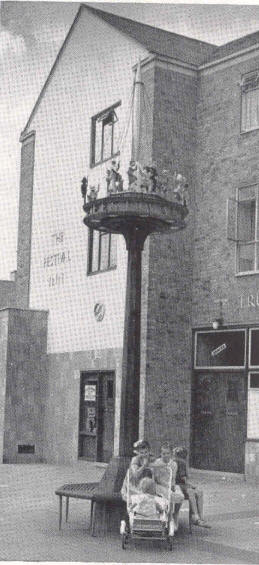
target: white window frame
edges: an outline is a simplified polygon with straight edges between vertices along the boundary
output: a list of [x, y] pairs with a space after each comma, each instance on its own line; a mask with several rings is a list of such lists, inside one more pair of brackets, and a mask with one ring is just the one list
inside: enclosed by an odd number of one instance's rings
[[[246, 328], [232, 328], [234, 329], [206, 330], [195, 331], [194, 350], [194, 369], [200, 370], [219, 371], [227, 371], [233, 369], [238, 370], [245, 369], [246, 365], [247, 345], [247, 333]], [[201, 366], [197, 365], [197, 340], [198, 334], [206, 334], [206, 335], [210, 333], [214, 334], [219, 333], [223, 333], [227, 333], [240, 332], [244, 332], [244, 364], [241, 366], [227, 366], [223, 365], [217, 366]]]
[[[259, 119], [258, 121], [258, 125], [255, 126], [250, 128], [243, 128], [243, 97], [245, 96], [246, 92], [253, 91], [253, 92], [258, 90], [258, 98], [259, 96], [259, 70], [255, 70], [243, 75], [241, 82], [241, 102], [240, 107], [241, 105], [240, 112], [240, 133], [243, 134], [259, 129]], [[255, 85], [253, 88], [251, 85], [250, 89], [245, 92], [245, 87], [248, 86], [249, 82], [252, 83], [254, 78]]]
[[250, 370], [248, 374], [248, 385], [247, 404], [247, 439], [255, 441], [259, 439], [259, 429], [257, 435], [253, 435], [253, 436], [249, 434], [249, 426], [250, 408], [251, 410], [250, 404], [251, 400], [250, 400], [252, 395], [255, 395], [259, 397], [259, 388], [251, 388], [250, 385], [251, 375], [255, 373], [259, 373], [259, 369], [257, 370]]
[[[258, 204], [259, 200], [259, 183], [254, 183], [239, 187], [236, 190], [236, 199], [235, 201], [237, 205], [236, 212], [235, 238], [232, 239], [236, 242], [235, 259], [235, 266], [236, 276], [244, 276], [258, 274], [259, 272], [259, 250], [257, 259], [257, 249], [259, 249], [259, 208]], [[238, 208], [239, 202], [243, 202], [241, 201], [239, 196], [242, 189], [253, 188], [254, 186], [256, 194], [255, 199], [256, 204], [255, 209], [255, 239], [250, 241], [242, 242], [238, 239]], [[238, 269], [239, 261], [239, 250], [240, 246], [253, 245], [254, 249], [254, 269], [247, 271], [241, 271]], [[232, 198], [228, 200], [233, 200]]]

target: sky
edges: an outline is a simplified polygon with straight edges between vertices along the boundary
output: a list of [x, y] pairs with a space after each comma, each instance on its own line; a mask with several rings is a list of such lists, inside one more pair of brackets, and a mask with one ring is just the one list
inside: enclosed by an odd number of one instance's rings
[[[19, 186], [20, 150], [19, 136], [25, 125], [34, 104], [79, 7], [78, 2], [48, 2], [0, 1], [0, 175], [0, 279], [9, 279], [11, 271], [16, 269]], [[133, 19], [191, 37], [219, 45], [252, 32], [259, 30], [259, 1], [251, 5], [234, 4], [196, 3], [186, 4], [182, 2], [157, 4], [152, 2], [140, 3], [110, 3], [94, 2], [94, 6]]]

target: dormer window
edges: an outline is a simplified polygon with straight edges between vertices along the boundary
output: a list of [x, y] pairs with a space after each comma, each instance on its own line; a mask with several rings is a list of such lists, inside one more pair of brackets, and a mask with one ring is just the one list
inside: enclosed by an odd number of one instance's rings
[[91, 139], [91, 165], [92, 167], [109, 159], [116, 156], [119, 151], [119, 120], [118, 115], [120, 102], [112, 106], [93, 117], [92, 116]]
[[253, 130], [259, 128], [259, 70], [248, 74], [243, 77], [241, 85], [241, 95], [242, 99], [241, 118], [241, 132], [245, 132]]

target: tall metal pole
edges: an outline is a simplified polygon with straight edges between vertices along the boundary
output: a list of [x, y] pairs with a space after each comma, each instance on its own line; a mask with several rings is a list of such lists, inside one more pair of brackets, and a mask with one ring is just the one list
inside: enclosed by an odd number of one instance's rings
[[132, 447], [134, 442], [138, 439], [139, 423], [139, 401], [140, 379], [140, 354], [141, 346], [140, 342], [141, 326], [141, 292], [142, 260], [142, 253], [144, 242], [148, 234], [144, 229], [140, 230], [135, 226], [124, 235], [126, 242], [128, 253], [128, 261], [125, 312], [123, 355], [121, 392], [120, 430], [119, 441], [119, 455], [129, 457], [132, 453]]

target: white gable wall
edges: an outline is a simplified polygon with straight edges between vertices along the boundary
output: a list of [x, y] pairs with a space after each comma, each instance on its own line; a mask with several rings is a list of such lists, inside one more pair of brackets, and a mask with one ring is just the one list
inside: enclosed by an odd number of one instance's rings
[[[89, 173], [91, 116], [121, 100], [120, 122], [123, 129], [128, 119], [128, 108], [133, 79], [132, 68], [139, 58], [144, 58], [148, 53], [140, 45], [90, 13], [83, 8], [30, 125], [30, 130], [36, 130], [35, 167], [34, 178], [30, 287], [30, 308], [49, 309], [48, 353], [69, 352], [122, 346], [127, 255], [123, 237], [118, 235], [117, 270], [87, 277], [87, 257], [88, 231], [83, 222], [82, 200], [80, 190], [81, 178]], [[126, 183], [127, 178], [125, 174], [130, 157], [130, 134], [121, 151], [121, 169]], [[101, 167], [97, 167], [90, 172], [92, 182], [100, 179], [103, 192], [106, 186], [105, 181], [107, 162]], [[93, 310], [97, 302], [104, 303], [106, 310], [104, 320], [100, 323], [95, 320]]]

